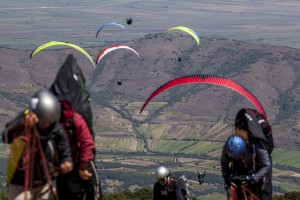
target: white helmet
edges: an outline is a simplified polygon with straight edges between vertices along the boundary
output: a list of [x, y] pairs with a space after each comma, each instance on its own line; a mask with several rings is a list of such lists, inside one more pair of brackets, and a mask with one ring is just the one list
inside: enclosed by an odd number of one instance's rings
[[162, 166], [161, 166], [159, 167], [158, 167], [155, 173], [157, 179], [160, 179], [165, 177], [169, 175], [170, 172], [169, 171], [166, 167]]

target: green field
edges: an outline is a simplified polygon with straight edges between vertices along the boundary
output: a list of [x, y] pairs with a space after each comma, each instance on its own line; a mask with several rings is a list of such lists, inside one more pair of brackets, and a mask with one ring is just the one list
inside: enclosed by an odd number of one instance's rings
[[300, 152], [298, 151], [288, 149], [276, 148], [275, 148], [272, 154], [273, 161], [274, 163], [278, 163], [284, 165], [291, 166], [295, 167], [300, 168]]
[[143, 140], [132, 137], [125, 137], [121, 139], [119, 138], [111, 138], [107, 137], [97, 136], [95, 141], [97, 150], [111, 150], [116, 151], [114, 150], [121, 151], [144, 151], [144, 145]]

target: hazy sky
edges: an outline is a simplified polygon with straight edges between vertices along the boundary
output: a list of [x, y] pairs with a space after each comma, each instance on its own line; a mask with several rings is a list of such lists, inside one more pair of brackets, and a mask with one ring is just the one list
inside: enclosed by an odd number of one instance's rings
[[[74, 42], [83, 45], [92, 45], [100, 41], [127, 40], [139, 38], [149, 33], [165, 32], [163, 31], [174, 26], [181, 25], [189, 27], [198, 33], [200, 37], [218, 37], [229, 38], [254, 43], [282, 45], [293, 47], [300, 48], [300, 1], [293, 1], [263, 0], [257, 1], [241, 0], [229, 1], [211, 0], [207, 1], [195, 0], [135, 0], [137, 1], [123, 0], [51, 1], [41, 1], [39, 0], [29, 1], [0, 0], [0, 47], [22, 48], [29, 49], [38, 44], [52, 40], [60, 40]], [[116, 21], [127, 26], [123, 31], [110, 28], [101, 33], [101, 39], [96, 40], [95, 35], [100, 25], [112, 21]], [[125, 23], [127, 18], [133, 18], [134, 22], [130, 27]]]

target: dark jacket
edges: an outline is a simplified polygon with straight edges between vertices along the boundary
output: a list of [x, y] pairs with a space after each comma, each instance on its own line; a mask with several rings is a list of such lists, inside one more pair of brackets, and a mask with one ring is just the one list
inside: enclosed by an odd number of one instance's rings
[[224, 146], [221, 159], [221, 163], [222, 175], [226, 184], [229, 186], [231, 181], [231, 178], [235, 176], [252, 175], [253, 173], [253, 180], [259, 187], [259, 192], [258, 194], [262, 200], [272, 199], [272, 181], [271, 183], [272, 175], [272, 161], [271, 157], [262, 142], [258, 141], [253, 142], [255, 149], [256, 154], [255, 159], [255, 171], [254, 171], [252, 154], [253, 150], [250, 149], [254, 146], [248, 146], [247, 152], [244, 159], [238, 160], [231, 160], [226, 154], [225, 150], [225, 146]]
[[[62, 126], [58, 122], [49, 126], [46, 130], [42, 130], [38, 129], [39, 134], [42, 148], [46, 158], [48, 162], [48, 169], [52, 165], [57, 164], [57, 166], [66, 161], [72, 162], [70, 148], [66, 134]], [[24, 124], [25, 116], [22, 112], [20, 115], [8, 123], [7, 124], [2, 136], [3, 141], [8, 144], [12, 143], [14, 139], [25, 134], [25, 128]], [[29, 188], [34, 188], [45, 184], [47, 181], [44, 174], [42, 162], [39, 153], [36, 153], [36, 156], [34, 160], [29, 160], [34, 163], [31, 165], [35, 168], [32, 171], [33, 173], [30, 178], [32, 180], [29, 184]], [[18, 167], [11, 181], [11, 184], [24, 185], [24, 164], [26, 160], [23, 153], [23, 158], [20, 159]], [[58, 159], [58, 163], [54, 163], [54, 152], [55, 148], [57, 151]]]
[[158, 182], [157, 181], [154, 185], [153, 198], [153, 200], [184, 200], [183, 194], [182, 194], [180, 185], [179, 184], [176, 180], [172, 180], [172, 182], [169, 178], [166, 185], [162, 185]]

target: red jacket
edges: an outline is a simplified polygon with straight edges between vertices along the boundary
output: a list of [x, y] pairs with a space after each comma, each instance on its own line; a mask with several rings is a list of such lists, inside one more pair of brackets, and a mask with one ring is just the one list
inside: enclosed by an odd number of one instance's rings
[[[62, 111], [63, 109], [62, 123], [63, 123], [67, 133], [68, 133], [68, 136], [71, 148], [72, 157], [74, 161], [76, 166], [81, 170], [85, 170], [87, 169], [90, 162], [90, 161], [94, 159], [94, 155], [93, 151], [95, 147], [95, 145], [93, 139], [86, 122], [80, 114], [73, 111], [72, 105], [70, 103], [63, 101], [61, 101]], [[72, 129], [74, 133], [73, 133], [67, 130], [70, 125], [71, 127], [71, 131]], [[73, 121], [72, 123], [72, 119], [73, 117]], [[72, 128], [72, 124], [73, 122], [73, 126]]]

